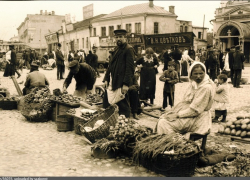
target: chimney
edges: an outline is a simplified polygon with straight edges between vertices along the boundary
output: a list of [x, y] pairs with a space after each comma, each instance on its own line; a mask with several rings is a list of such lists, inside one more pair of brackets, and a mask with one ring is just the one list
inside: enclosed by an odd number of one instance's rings
[[47, 15], [47, 10], [45, 10], [45, 15]]
[[153, 0], [149, 0], [149, 7], [154, 7]]
[[43, 13], [43, 10], [40, 10], [40, 15], [44, 14]]
[[52, 15], [55, 15], [55, 11], [52, 11]]
[[174, 11], [175, 6], [169, 6], [169, 12], [175, 14], [175, 9]]

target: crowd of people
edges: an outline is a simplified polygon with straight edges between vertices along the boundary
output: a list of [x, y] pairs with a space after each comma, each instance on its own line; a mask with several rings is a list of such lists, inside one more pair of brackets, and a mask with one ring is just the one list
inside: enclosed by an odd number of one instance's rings
[[[223, 116], [221, 122], [226, 122], [227, 108], [229, 101], [228, 82], [229, 77], [234, 88], [240, 88], [241, 73], [244, 68], [244, 62], [245, 58], [239, 46], [232, 47], [224, 52], [218, 49], [211, 48], [194, 51], [193, 48], [181, 50], [177, 43], [170, 49], [165, 50], [159, 57], [156, 56], [154, 50], [149, 47], [143, 52], [135, 52], [134, 48], [126, 42], [126, 37], [127, 31], [122, 29], [114, 31], [117, 46], [110, 52], [109, 59], [109, 64], [104, 76], [103, 81], [105, 89], [103, 100], [103, 108], [106, 108], [113, 104], [117, 104], [119, 108], [119, 114], [123, 114], [128, 118], [133, 114], [133, 118], [139, 120], [138, 116], [142, 111], [140, 106], [144, 103], [145, 106], [149, 104], [154, 105], [156, 89], [156, 79], [160, 60], [164, 62], [163, 73], [158, 79], [164, 83], [162, 108], [163, 114], [160, 118], [155, 128], [155, 132], [160, 133], [165, 133], [178, 132], [184, 134], [188, 137], [190, 132], [203, 133], [207, 132], [211, 126], [212, 121], [217, 123], [220, 116]], [[65, 56], [61, 50], [61, 44], [58, 43], [56, 51], [51, 51], [49, 54], [45, 53], [39, 62], [37, 58], [35, 51], [26, 51], [21, 55], [24, 63], [30, 70], [27, 76], [23, 93], [25, 96], [33, 87], [41, 87], [50, 86], [46, 76], [39, 72], [38, 67], [48, 63], [51, 59], [55, 60], [49, 63], [52, 67], [57, 67], [57, 80], [65, 79], [62, 85], [62, 90], [65, 92], [74, 77], [76, 84], [74, 95], [80, 97], [84, 98], [91, 93], [95, 93], [95, 86], [96, 78], [100, 77], [97, 67], [98, 65], [98, 57], [95, 50], [89, 51], [87, 56], [84, 50], [71, 51]], [[20, 78], [17, 68], [17, 54], [12, 46], [10, 46], [10, 51], [6, 53], [6, 59], [8, 62], [4, 76], [13, 76], [16, 72]], [[189, 87], [184, 92], [184, 96], [182, 101], [176, 105], [174, 104], [175, 90], [175, 83], [181, 83], [181, 76], [187, 76], [189, 80]], [[66, 61], [68, 61], [69, 72], [66, 78], [63, 77], [65, 71]], [[215, 117], [211, 122], [211, 116], [210, 109], [214, 105], [215, 113]], [[172, 107], [170, 111], [165, 111], [168, 106]]]

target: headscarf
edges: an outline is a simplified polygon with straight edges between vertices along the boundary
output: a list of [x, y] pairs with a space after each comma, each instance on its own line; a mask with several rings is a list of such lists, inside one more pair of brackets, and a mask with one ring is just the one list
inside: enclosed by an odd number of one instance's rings
[[[193, 98], [196, 91], [197, 90], [202, 87], [208, 84], [211, 84], [212, 87], [214, 83], [213, 82], [209, 77], [206, 72], [206, 68], [204, 64], [200, 62], [194, 62], [190, 67], [188, 71], [188, 76], [190, 84], [189, 87], [186, 92], [184, 96], [184, 99], [187, 101], [191, 101]], [[196, 83], [195, 81], [191, 79], [191, 73], [195, 65], [196, 65], [199, 64], [204, 68], [204, 72], [205, 74], [204, 78], [201, 83]], [[214, 94], [213, 92], [212, 94]]]

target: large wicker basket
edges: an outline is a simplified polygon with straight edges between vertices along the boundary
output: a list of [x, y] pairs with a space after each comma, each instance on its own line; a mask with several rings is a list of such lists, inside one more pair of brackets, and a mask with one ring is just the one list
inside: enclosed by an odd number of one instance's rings
[[197, 150], [189, 154], [185, 154], [183, 157], [183, 154], [159, 154], [156, 159], [153, 159], [142, 157], [139, 158], [139, 164], [140, 164], [146, 168], [159, 174], [161, 174], [167, 177], [190, 177], [194, 174], [197, 163], [200, 156], [201, 155], [201, 151], [199, 147], [197, 145]]
[[[118, 107], [117, 105], [114, 105], [110, 106], [104, 111], [97, 116], [92, 119], [83, 125], [82, 126], [80, 123], [78, 127], [82, 135], [84, 135], [90, 142], [94, 143], [97, 139], [101, 139], [107, 137], [109, 134], [110, 126], [115, 126], [116, 123], [119, 115], [118, 112]], [[94, 130], [89, 132], [84, 131], [84, 127], [89, 127], [93, 128], [95, 124], [98, 120], [104, 120], [104, 122], [101, 126]]]

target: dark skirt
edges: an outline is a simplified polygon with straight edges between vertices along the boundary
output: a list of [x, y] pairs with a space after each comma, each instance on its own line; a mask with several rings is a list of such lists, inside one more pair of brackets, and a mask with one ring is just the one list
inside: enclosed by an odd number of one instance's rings
[[141, 100], [154, 99], [155, 99], [156, 83], [156, 75], [155, 68], [151, 67], [144, 67], [141, 69], [140, 80], [140, 85], [139, 96]]
[[3, 76], [6, 77], [12, 76], [15, 75], [15, 69], [14, 65], [12, 65], [8, 63], [7, 62]]
[[188, 67], [187, 61], [183, 61], [181, 64], [181, 68], [182, 66], [181, 71], [181, 76], [188, 76], [187, 66]]

